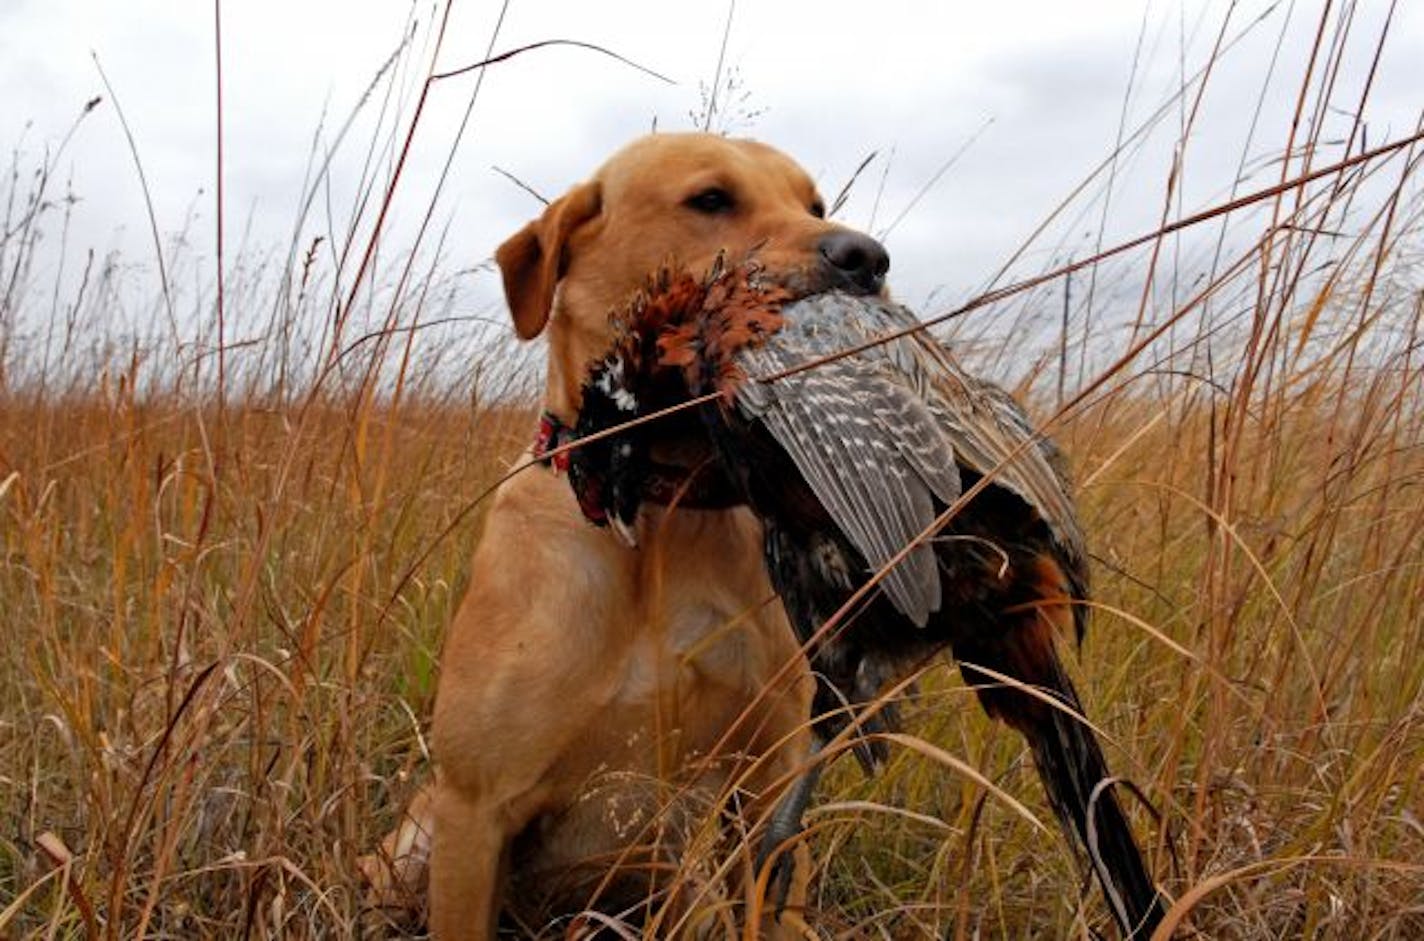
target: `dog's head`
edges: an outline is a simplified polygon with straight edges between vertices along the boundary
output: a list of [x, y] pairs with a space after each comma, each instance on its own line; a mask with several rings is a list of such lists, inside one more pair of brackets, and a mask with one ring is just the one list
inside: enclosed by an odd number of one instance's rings
[[577, 410], [580, 385], [587, 363], [601, 355], [610, 342], [609, 312], [622, 305], [661, 266], [670, 265], [698, 272], [708, 270], [722, 251], [734, 258], [754, 251], [759, 264], [771, 274], [809, 292], [833, 289], [879, 294], [889, 265], [888, 253], [875, 239], [825, 220], [825, 205], [808, 174], [787, 156], [763, 144], [705, 134], [658, 134], [636, 140], [609, 159], [588, 182], [577, 185], [499, 247], [496, 256], [517, 334], [527, 340], [549, 329], [550, 352], [546, 407], [567, 420]]

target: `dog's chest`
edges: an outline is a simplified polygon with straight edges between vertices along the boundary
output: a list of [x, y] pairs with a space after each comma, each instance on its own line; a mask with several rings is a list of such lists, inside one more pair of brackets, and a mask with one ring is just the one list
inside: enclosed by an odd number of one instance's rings
[[750, 674], [763, 658], [754, 651], [754, 639], [748, 635], [760, 627], [756, 619], [713, 602], [693, 600], [672, 604], [653, 617], [660, 623], [651, 623], [640, 633], [625, 663], [624, 679], [617, 698], [626, 705], [650, 701], [659, 695], [698, 699], [699, 707], [705, 707], [707, 688], [746, 691], [755, 685]]

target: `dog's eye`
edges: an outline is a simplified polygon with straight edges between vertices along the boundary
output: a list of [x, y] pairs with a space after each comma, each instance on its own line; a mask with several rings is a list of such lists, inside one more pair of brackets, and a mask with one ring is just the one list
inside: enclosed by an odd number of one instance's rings
[[812, 215], [819, 219], [825, 219], [826, 211], [824, 203], [818, 199], [812, 203], [809, 208]]
[[684, 204], [695, 211], [707, 214], [719, 214], [731, 211], [734, 207], [734, 201], [731, 194], [726, 190], [719, 187], [709, 187], [688, 198]]

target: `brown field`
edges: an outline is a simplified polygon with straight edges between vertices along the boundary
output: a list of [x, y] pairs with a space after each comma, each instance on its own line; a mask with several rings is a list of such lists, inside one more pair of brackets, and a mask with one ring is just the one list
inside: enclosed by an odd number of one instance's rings
[[[351, 937], [362, 931], [362, 894], [354, 863], [380, 839], [429, 769], [425, 740], [442, 632], [462, 591], [487, 492], [529, 441], [534, 406], [496, 349], [456, 369], [407, 329], [440, 282], [434, 269], [371, 299], [377, 339], [351, 347], [340, 335], [354, 298], [312, 272], [311, 254], [228, 281], [226, 309], [263, 305], [276, 325], [310, 324], [336, 310], [335, 334], [262, 327], [255, 347], [227, 352], [221, 384], [207, 316], [181, 344], [161, 329], [122, 341], [103, 335], [104, 274], [58, 306], [73, 313], [44, 371], [14, 312], [50, 302], [20, 263], [50, 212], [5, 225], [0, 257], [0, 593], [0, 937]], [[1164, 232], [1099, 270], [1138, 285], [1142, 304], [1111, 332], [1081, 320], [1034, 365], [993, 358], [1037, 303], [1055, 326], [1063, 278], [1004, 296], [955, 320], [968, 360], [1015, 380], [1072, 458], [1093, 556], [1097, 611], [1072, 668], [1114, 768], [1141, 791], [1132, 811], [1187, 938], [1424, 938], [1424, 299], [1418, 142], [1312, 177], [1364, 148], [1317, 159], [1297, 140], [1275, 172], [1279, 191], [1202, 227], [1231, 225], [1203, 279], [1179, 285], [1166, 261], [1178, 235]], [[904, 719], [913, 740], [875, 781], [845, 762], [826, 778], [808, 821], [817, 858], [811, 922], [828, 938], [1090, 937], [1111, 931], [1101, 900], [1054, 829], [1021, 740], [986, 720], [955, 671], [939, 664], [922, 676]], [[972, 766], [1045, 823], [1042, 831], [943, 757]], [[1302, 110], [1321, 109], [1331, 96], [1318, 75], [1302, 78]], [[1061, 399], [1054, 392], [1059, 355], [1085, 369]], [[287, 374], [288, 354], [310, 366], [302, 380]]]

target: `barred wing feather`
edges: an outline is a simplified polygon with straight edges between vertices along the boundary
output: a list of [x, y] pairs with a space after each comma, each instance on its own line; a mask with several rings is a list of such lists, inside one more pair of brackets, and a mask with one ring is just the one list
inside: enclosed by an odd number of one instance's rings
[[[1014, 492], [1047, 521], [1056, 540], [1076, 564], [1082, 562], [1082, 541], [1062, 474], [1051, 464], [1051, 446], [1039, 442], [1013, 399], [994, 386], [969, 378], [933, 339], [915, 333], [771, 382], [757, 382], [917, 323], [906, 308], [878, 299], [824, 293], [783, 306], [784, 326], [764, 344], [739, 351], [736, 361], [750, 379], [736, 389], [736, 407], [746, 418], [760, 420], [789, 455], [820, 502], [874, 570], [882, 568], [935, 521], [935, 500], [949, 506], [961, 495], [960, 464]], [[921, 627], [942, 602], [940, 578], [931, 543], [924, 542], [888, 572], [881, 586], [895, 607]]]

